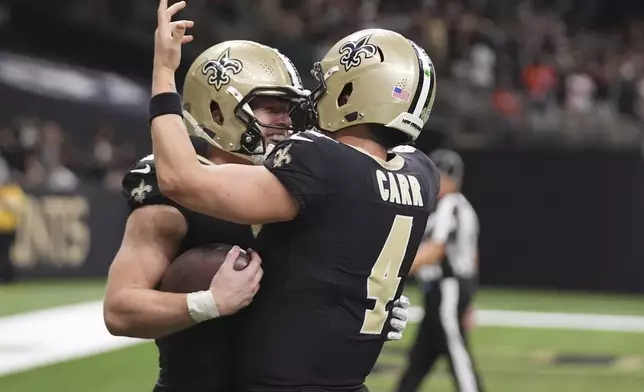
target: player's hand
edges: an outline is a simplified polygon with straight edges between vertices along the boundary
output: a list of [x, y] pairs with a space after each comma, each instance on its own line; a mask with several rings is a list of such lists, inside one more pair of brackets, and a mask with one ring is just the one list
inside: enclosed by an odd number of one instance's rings
[[194, 37], [185, 34], [187, 29], [194, 26], [194, 22], [189, 20], [181, 20], [172, 22], [171, 20], [174, 15], [186, 6], [186, 1], [180, 1], [168, 7], [168, 0], [160, 0], [157, 17], [158, 17], [158, 25], [155, 34], [155, 44], [154, 65], [155, 71], [167, 71], [174, 73], [180, 64], [181, 56], [181, 45], [192, 41]]
[[249, 255], [251, 259], [247, 267], [240, 271], [234, 270], [234, 262], [240, 255], [240, 247], [234, 246], [229, 252], [226, 258], [213, 278], [210, 286], [210, 290], [214, 298], [221, 316], [232, 314], [245, 307], [250, 303], [259, 289], [259, 284], [263, 274], [263, 270], [261, 267], [261, 259], [256, 252], [249, 250]]
[[394, 306], [392, 309], [392, 317], [390, 320], [390, 324], [393, 330], [389, 332], [388, 331], [387, 340], [401, 340], [403, 336], [404, 328], [405, 330], [408, 317], [410, 301], [408, 297], [402, 295], [398, 300], [394, 302]]
[[475, 313], [472, 306], [470, 305], [465, 311], [462, 316], [462, 324], [465, 331], [470, 332], [474, 330], [476, 326]]

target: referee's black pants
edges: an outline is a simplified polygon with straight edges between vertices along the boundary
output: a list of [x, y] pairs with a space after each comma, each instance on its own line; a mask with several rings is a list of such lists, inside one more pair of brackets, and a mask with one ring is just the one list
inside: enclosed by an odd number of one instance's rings
[[10, 254], [11, 246], [14, 241], [16, 236], [15, 232], [10, 232], [6, 233], [0, 233], [0, 284], [5, 283], [9, 283], [15, 280], [15, 270], [10, 258]]
[[467, 280], [452, 278], [444, 278], [428, 285], [425, 295], [425, 315], [419, 327], [414, 345], [410, 352], [406, 370], [398, 385], [397, 392], [413, 392], [417, 390], [423, 379], [430, 371], [438, 359], [444, 354], [448, 357], [451, 372], [459, 392], [482, 392], [483, 388], [475, 368], [473, 359], [469, 351], [462, 317], [469, 305], [475, 292], [473, 282]]

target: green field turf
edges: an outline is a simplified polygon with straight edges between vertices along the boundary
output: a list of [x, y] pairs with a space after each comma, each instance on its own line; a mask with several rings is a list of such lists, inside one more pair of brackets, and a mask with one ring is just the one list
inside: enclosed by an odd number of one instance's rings
[[[644, 334], [625, 334], [602, 332], [586, 332], [525, 329], [479, 328], [474, 336], [473, 343], [476, 348], [476, 358], [489, 391], [504, 392], [541, 392], [545, 391], [590, 392], [633, 392], [642, 390], [644, 383], [644, 370], [641, 363], [644, 358]], [[156, 374], [156, 354], [153, 344], [144, 344], [138, 346], [88, 358], [60, 364], [0, 378], [0, 390], [15, 392], [50, 391], [83, 392], [89, 390], [97, 392], [134, 392], [150, 390]], [[404, 342], [388, 345], [380, 358], [378, 371], [370, 376], [368, 383], [373, 392], [391, 391], [404, 364], [406, 349], [414, 334], [412, 325]], [[558, 351], [565, 353], [584, 353], [640, 356], [639, 358], [606, 365], [556, 365], [547, 361], [548, 357]], [[437, 369], [434, 377], [425, 384], [422, 391], [451, 392], [450, 380], [442, 363]]]
[[[516, 310], [558, 312], [591, 313], [629, 315], [644, 315], [644, 297], [633, 295], [615, 295], [561, 292], [553, 291], [547, 292], [539, 291], [508, 289], [482, 289], [477, 295], [476, 306], [483, 309]], [[101, 278], [91, 280], [73, 280], [33, 281], [4, 286], [0, 284], [0, 317], [12, 314], [101, 299], [103, 297], [105, 281]], [[405, 294], [410, 297], [413, 305], [422, 306], [422, 298], [415, 285], [410, 285]]]
[[[476, 359], [489, 392], [631, 392], [644, 391], [644, 334], [607, 332], [489, 327], [478, 327], [472, 338]], [[80, 392], [88, 391], [105, 392], [150, 391], [157, 372], [155, 346], [148, 343], [113, 352], [33, 370], [0, 378], [0, 391], [21, 392], [41, 391]], [[502, 290], [482, 290], [477, 303], [478, 308], [497, 309], [620, 314], [644, 314], [642, 297], [605, 296]], [[102, 296], [102, 282], [76, 283], [70, 286], [66, 284], [36, 283], [10, 287], [0, 287], [0, 308], [4, 315], [28, 308], [32, 309], [96, 299]], [[411, 323], [402, 342], [388, 343], [380, 358], [377, 369], [367, 380], [372, 392], [391, 391], [405, 363], [407, 348], [415, 336], [415, 325]], [[432, 378], [424, 385], [423, 391], [445, 392], [453, 390], [444, 364], [439, 364]], [[553, 361], [558, 354], [597, 356], [598, 364], [558, 364]], [[410, 289], [408, 293], [414, 304], [420, 305], [418, 291]]]
[[105, 279], [84, 280], [78, 279], [76, 280], [59, 280], [22, 282], [9, 285], [0, 285], [0, 317], [18, 313], [28, 312], [41, 309], [90, 301], [101, 299], [104, 293]]

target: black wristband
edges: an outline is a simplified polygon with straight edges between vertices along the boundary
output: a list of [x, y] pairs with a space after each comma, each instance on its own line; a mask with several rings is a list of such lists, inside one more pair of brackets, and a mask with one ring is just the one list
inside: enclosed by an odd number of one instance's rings
[[152, 121], [155, 117], [168, 114], [175, 114], [183, 117], [183, 112], [181, 96], [177, 93], [173, 92], [168, 92], [166, 93], [162, 93], [152, 96], [149, 102], [149, 125], [151, 126]]

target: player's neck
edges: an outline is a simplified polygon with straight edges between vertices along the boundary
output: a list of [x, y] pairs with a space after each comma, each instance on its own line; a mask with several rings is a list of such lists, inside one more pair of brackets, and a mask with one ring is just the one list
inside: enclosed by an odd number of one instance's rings
[[385, 161], [387, 160], [387, 150], [382, 146], [371, 138], [371, 136], [366, 128], [356, 126], [356, 127], [340, 131], [334, 136], [336, 141], [358, 148], [372, 155]]
[[441, 190], [439, 193], [438, 198], [441, 199], [447, 196], [452, 194], [459, 193], [459, 189], [453, 188], [454, 189]]
[[442, 177], [440, 185], [439, 199], [440, 199], [450, 194], [456, 193], [460, 192], [460, 188], [458, 184], [457, 184], [448, 176], [441, 174]]

